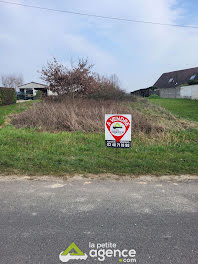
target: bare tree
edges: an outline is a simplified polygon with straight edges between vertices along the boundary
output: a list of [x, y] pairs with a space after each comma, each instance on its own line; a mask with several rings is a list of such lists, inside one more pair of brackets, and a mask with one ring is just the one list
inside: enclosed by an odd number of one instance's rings
[[23, 79], [22, 75], [9, 74], [7, 75], [2, 75], [1, 78], [2, 85], [7, 88], [15, 88], [15, 90], [18, 86], [22, 85], [23, 81]]
[[112, 74], [109, 79], [110, 79], [111, 85], [112, 83], [113, 88], [118, 89], [120, 89], [120, 81], [117, 75], [116, 74]]
[[59, 95], [65, 94], [74, 96], [77, 94], [81, 95], [85, 95], [91, 93], [93, 89], [97, 85], [94, 85], [96, 81], [94, 75], [94, 74], [91, 70], [93, 66], [89, 64], [87, 59], [79, 59], [78, 63], [76, 66], [72, 64], [70, 69], [61, 64], [54, 58], [53, 62], [48, 62], [47, 66], [42, 68], [41, 75], [41, 79], [48, 83], [49, 87], [51, 91], [56, 93]]
[[111, 99], [118, 100], [122, 99], [125, 95], [125, 93], [120, 87], [119, 81], [118, 77], [114, 74], [109, 77], [102, 76], [100, 75], [96, 75], [96, 77], [97, 89], [93, 92], [92, 97], [92, 98], [105, 99]]
[[76, 66], [72, 63], [70, 69], [58, 62], [54, 57], [54, 60], [47, 63], [47, 66], [43, 67], [41, 73], [41, 79], [45, 81], [48, 84], [51, 91], [59, 95], [69, 95], [74, 98], [77, 95], [85, 97], [101, 98], [105, 99], [120, 98], [124, 95], [124, 91], [120, 90], [119, 79], [115, 74], [108, 78], [92, 71], [93, 65], [89, 64], [87, 59], [79, 59], [79, 60]]

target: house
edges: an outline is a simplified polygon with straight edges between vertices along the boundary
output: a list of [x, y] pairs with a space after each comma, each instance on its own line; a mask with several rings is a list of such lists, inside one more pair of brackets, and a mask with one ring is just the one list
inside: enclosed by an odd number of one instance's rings
[[167, 98], [181, 98], [198, 99], [198, 67], [194, 68], [193, 68], [176, 71], [165, 73], [161, 75], [161, 76], [154, 85], [154, 86], [158, 88], [159, 90], [160, 97]]
[[150, 95], [157, 94], [159, 95], [159, 92], [157, 88], [155, 87], [151, 87], [147, 88], [136, 90], [132, 92], [131, 91], [131, 95], [145, 97], [149, 97]]
[[29, 82], [31, 83], [27, 83], [22, 85], [18, 87], [17, 86], [17, 91], [19, 91], [23, 94], [25, 98], [30, 98], [36, 96], [37, 91], [41, 91], [43, 95], [50, 96], [48, 95], [52, 95], [54, 94], [50, 91], [48, 86], [47, 85], [35, 82]]

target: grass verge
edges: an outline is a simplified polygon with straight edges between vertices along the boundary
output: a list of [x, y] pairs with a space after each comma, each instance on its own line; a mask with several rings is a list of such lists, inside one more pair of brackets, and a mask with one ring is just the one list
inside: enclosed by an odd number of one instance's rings
[[161, 98], [159, 99], [149, 99], [149, 101], [156, 105], [164, 107], [166, 109], [178, 117], [183, 118], [194, 121], [198, 122], [198, 100], [181, 99], [177, 99]]
[[8, 115], [22, 112], [28, 109], [35, 101], [28, 101], [26, 102], [20, 103], [9, 105], [4, 106], [0, 106], [0, 126], [4, 124], [6, 116], [8, 116]]
[[[198, 130], [190, 123], [183, 123], [184, 121], [175, 117], [164, 109], [158, 106], [154, 106], [150, 103], [142, 102], [138, 102], [132, 104], [132, 110], [140, 112], [152, 122], [156, 122], [156, 125], [161, 125], [165, 128], [164, 132], [147, 134], [140, 131], [139, 133], [132, 133], [132, 145], [131, 149], [119, 149], [117, 155], [115, 149], [110, 149], [105, 147], [104, 138], [104, 133], [85, 133], [76, 131], [55, 133], [45, 132], [41, 132], [37, 129], [32, 129], [24, 128], [16, 129], [11, 125], [4, 126], [0, 130], [0, 173], [5, 174], [49, 175], [82, 174], [93, 173], [91, 174], [106, 173], [111, 173], [119, 175], [131, 174], [136, 175], [144, 175], [148, 174], [157, 175], [176, 175], [185, 174], [198, 175]], [[7, 115], [22, 112], [28, 108], [33, 102], [26, 102], [21, 104], [12, 105], [4, 107], [0, 107], [0, 115], [3, 123]]]
[[119, 150], [117, 155], [114, 149], [109, 149], [104, 146], [104, 133], [98, 133], [66, 132], [55, 134], [47, 132], [43, 133], [25, 129], [14, 129], [11, 125], [2, 129], [0, 135], [0, 169], [1, 173], [8, 174], [50, 175], [59, 175], [79, 173], [83, 174], [90, 173], [112, 173], [120, 175], [127, 174], [132, 174], [139, 175], [143, 174], [162, 175], [175, 174], [173, 175], [184, 174], [198, 174], [198, 165], [197, 161], [198, 155], [198, 134], [197, 130], [174, 132], [170, 134], [169, 140], [160, 141], [156, 142], [151, 139], [144, 140], [142, 136], [136, 136], [132, 138], [132, 148], [128, 150]]

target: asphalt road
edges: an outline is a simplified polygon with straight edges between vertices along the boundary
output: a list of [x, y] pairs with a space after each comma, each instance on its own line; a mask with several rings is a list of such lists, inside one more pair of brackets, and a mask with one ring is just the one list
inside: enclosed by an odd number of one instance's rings
[[[14, 263], [49, 264], [60, 263], [59, 254], [63, 251], [73, 242], [85, 253], [89, 255], [89, 242], [99, 244], [107, 242], [115, 243], [117, 249], [136, 249], [136, 263], [143, 264], [171, 264], [198, 264], [198, 181], [193, 180], [180, 182], [175, 181], [148, 181], [137, 179], [127, 181], [78, 179], [67, 181], [55, 179], [30, 180], [26, 179], [16, 180], [5, 180], [1, 177], [0, 184], [0, 264]], [[71, 260], [67, 263], [119, 263], [119, 257], [106, 257], [105, 261], [101, 262], [96, 258], [88, 256], [87, 260]], [[122, 264], [127, 259], [121, 258]]]

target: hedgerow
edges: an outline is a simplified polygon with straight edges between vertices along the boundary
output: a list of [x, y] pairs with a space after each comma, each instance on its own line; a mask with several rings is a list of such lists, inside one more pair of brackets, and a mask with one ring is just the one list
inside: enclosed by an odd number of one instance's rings
[[14, 88], [0, 88], [0, 105], [7, 105], [16, 103], [16, 93]]

